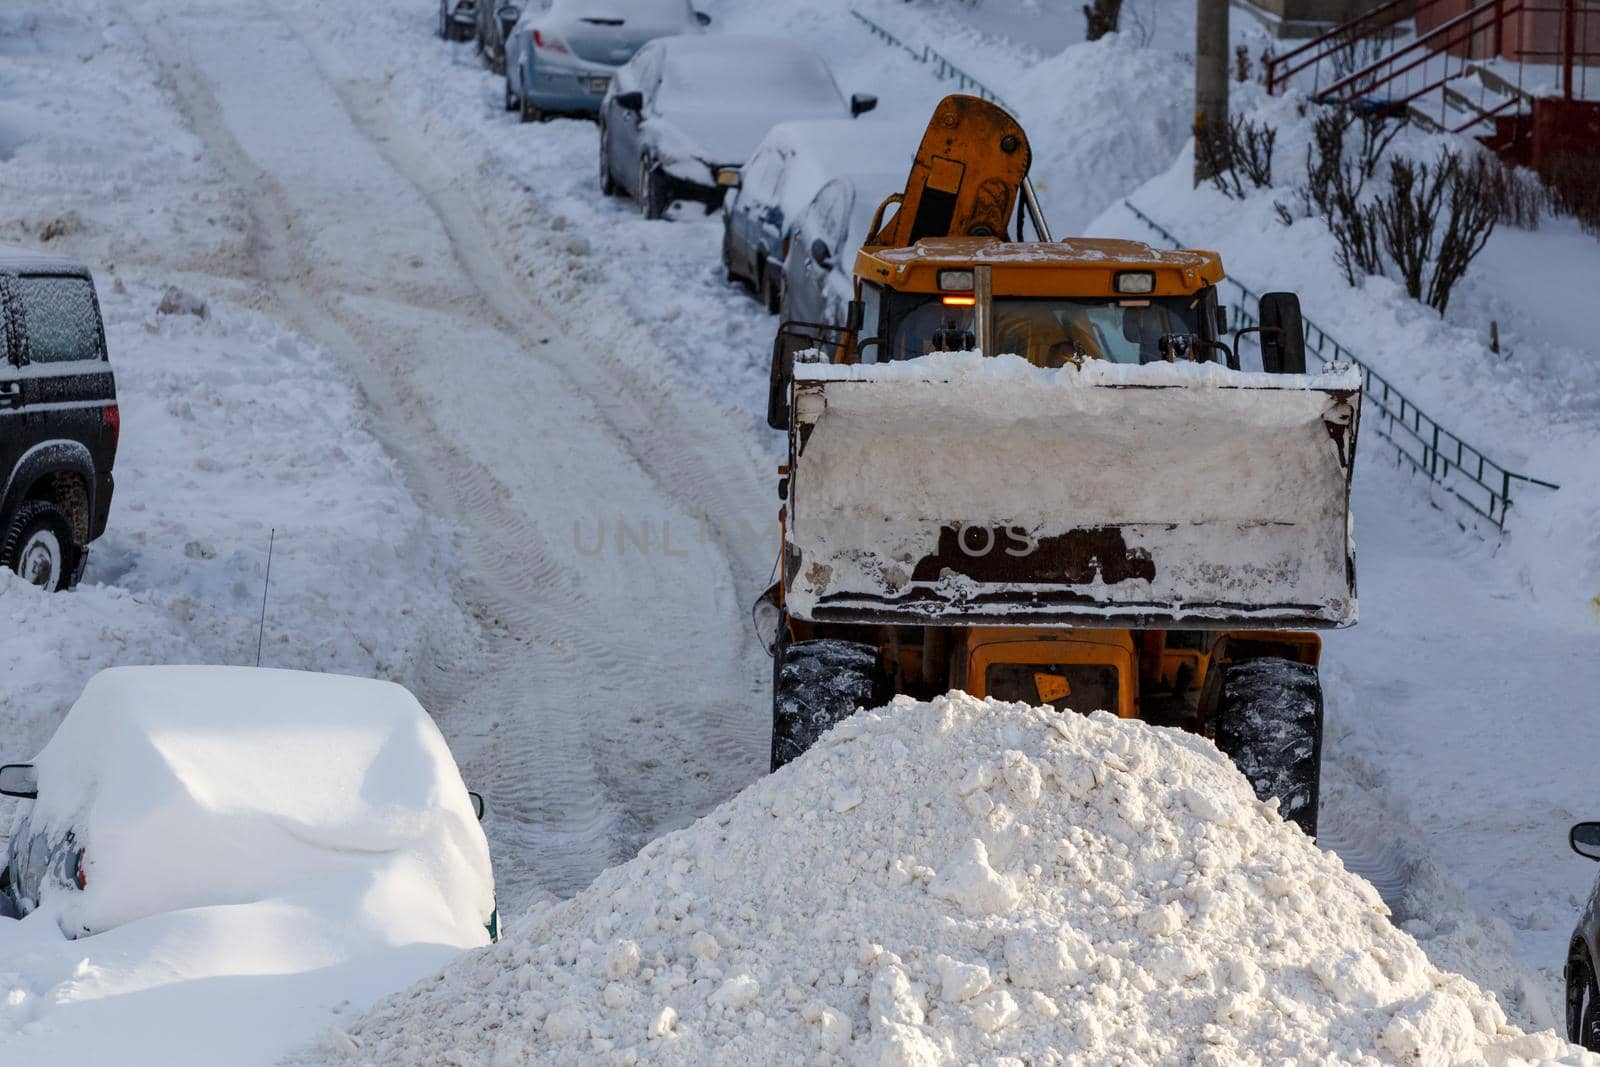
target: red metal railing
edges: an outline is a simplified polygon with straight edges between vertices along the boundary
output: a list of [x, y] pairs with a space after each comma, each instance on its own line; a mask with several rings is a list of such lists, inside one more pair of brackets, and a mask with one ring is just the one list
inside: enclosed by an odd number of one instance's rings
[[[1443, 4], [1456, 5], [1460, 0], [1389, 0], [1378, 7], [1315, 38], [1289, 52], [1266, 60], [1267, 91], [1280, 92], [1292, 76], [1311, 70], [1311, 96], [1321, 102], [1378, 104], [1400, 108], [1466, 74], [1477, 41], [1491, 58], [1506, 54], [1505, 34], [1514, 17], [1525, 14], [1560, 16], [1559, 48], [1531, 49], [1521, 35], [1533, 32], [1534, 20], [1524, 20], [1512, 51], [1518, 66], [1517, 82], [1520, 89], [1523, 65], [1544, 60], [1560, 65], [1563, 95], [1568, 99], [1587, 96], [1587, 60], [1600, 58], [1600, 51], [1576, 47], [1581, 35], [1587, 41], [1590, 16], [1600, 18], [1600, 10], [1579, 7], [1578, 0], [1485, 0], [1409, 40], [1361, 68], [1339, 76], [1324, 89], [1323, 71], [1344, 56], [1353, 56], [1358, 45], [1385, 36], [1398, 36], [1398, 24], [1427, 15]], [[1469, 125], [1513, 108], [1515, 101], [1502, 101], [1465, 125]], [[1376, 96], [1399, 80], [1402, 85]], [[1445, 118], [1441, 99], [1441, 123]]]
[[[1359, 102], [1380, 103], [1385, 107], [1400, 108], [1464, 75], [1472, 59], [1466, 54], [1472, 50], [1466, 47], [1461, 55], [1453, 55], [1451, 50], [1469, 44], [1484, 33], [1498, 36], [1505, 19], [1525, 9], [1522, 0], [1484, 0], [1479, 4], [1448, 20], [1366, 66], [1340, 79], [1315, 95], [1320, 102], [1352, 105]], [[1374, 98], [1379, 90], [1386, 90], [1380, 101]]]
[[1314, 80], [1313, 93], [1318, 89], [1322, 64], [1348, 49], [1353, 49], [1358, 41], [1371, 39], [1414, 17], [1418, 13], [1451, 0], [1423, 0], [1420, 4], [1413, 0], [1388, 0], [1383, 4], [1316, 37], [1280, 56], [1269, 56], [1265, 62], [1266, 86], [1269, 94], [1282, 91], [1291, 76], [1311, 68]]

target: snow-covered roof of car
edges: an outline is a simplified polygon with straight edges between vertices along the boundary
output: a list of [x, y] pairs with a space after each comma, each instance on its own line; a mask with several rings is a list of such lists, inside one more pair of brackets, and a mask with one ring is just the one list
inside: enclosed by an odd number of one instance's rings
[[[923, 132], [921, 128], [911, 124], [873, 117], [857, 118], [831, 118], [790, 120], [773, 125], [763, 144], [777, 145], [826, 160], [831, 166], [830, 174], [836, 174], [839, 163], [866, 159], [895, 160], [897, 164], [913, 155]], [[908, 169], [908, 165], [898, 165], [901, 171]]]
[[94, 676], [35, 762], [39, 792], [31, 816], [33, 830], [73, 828], [86, 854], [87, 885], [70, 903], [72, 924], [93, 932], [159, 912], [260, 899], [293, 886], [366, 872], [373, 884], [391, 879], [423, 924], [469, 935], [483, 925], [494, 905], [488, 849], [465, 787], [439, 729], [408, 691], [393, 683], [343, 676], [239, 667], [116, 667]]
[[[783, 166], [781, 206], [786, 218], [795, 222], [823, 186], [838, 176], [840, 162], [867, 159], [895, 159], [898, 170], [887, 183], [872, 182], [864, 195], [882, 197], [899, 190], [905, 182], [905, 167], [897, 161], [911, 158], [922, 132], [906, 124], [876, 119], [827, 118], [790, 120], [773, 126], [762, 142], [762, 147], [775, 147], [788, 156]], [[847, 175], [858, 190], [863, 187], [856, 175]]]
[[747, 55], [754, 52], [775, 51], [819, 56], [814, 49], [792, 38], [764, 35], [717, 34], [692, 34], [676, 35], [659, 39], [660, 45], [676, 56], [690, 56], [698, 54], [710, 56], [732, 55]]
[[23, 246], [0, 244], [0, 271], [35, 271], [68, 274], [89, 274], [88, 268], [80, 262]]

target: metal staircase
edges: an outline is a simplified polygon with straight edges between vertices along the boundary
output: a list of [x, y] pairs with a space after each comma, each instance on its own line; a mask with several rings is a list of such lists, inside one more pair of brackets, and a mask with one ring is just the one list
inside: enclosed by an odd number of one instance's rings
[[[1588, 98], [1588, 61], [1600, 60], [1600, 50], [1582, 47], [1600, 28], [1600, 10], [1579, 0], [1391, 0], [1265, 63], [1267, 91], [1280, 92], [1292, 84], [1305, 90], [1318, 102], [1411, 117], [1441, 131], [1472, 134], [1503, 155], [1525, 157], [1535, 101], [1557, 95], [1568, 101]], [[1539, 47], [1543, 38], [1553, 38], [1552, 47]], [[1596, 90], [1600, 93], [1600, 72], [1596, 72]]]

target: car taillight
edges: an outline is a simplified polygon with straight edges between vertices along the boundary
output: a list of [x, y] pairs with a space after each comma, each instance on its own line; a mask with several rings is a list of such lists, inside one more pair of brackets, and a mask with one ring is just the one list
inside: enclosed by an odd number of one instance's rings
[[120, 438], [120, 412], [118, 404], [109, 404], [102, 407], [102, 425], [110, 434], [113, 449], [118, 445]]
[[557, 38], [544, 36], [540, 30], [535, 29], [532, 34], [533, 42], [537, 48], [563, 53], [569, 52], [567, 46]]
[[87, 880], [85, 862], [86, 848], [80, 848], [77, 854], [76, 861], [75, 880], [78, 887], [81, 890], [85, 889]]
[[780, 260], [787, 261], [792, 241], [792, 234], [785, 236], [782, 242]]

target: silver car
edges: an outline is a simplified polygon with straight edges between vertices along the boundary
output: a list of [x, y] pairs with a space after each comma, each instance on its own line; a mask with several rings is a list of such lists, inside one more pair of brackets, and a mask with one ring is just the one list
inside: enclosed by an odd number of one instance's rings
[[534, 0], [525, 10], [505, 42], [505, 109], [520, 112], [523, 122], [544, 120], [556, 114], [595, 117], [615, 72], [645, 44], [660, 37], [694, 33], [710, 23], [709, 15], [695, 11], [688, 0]]
[[[868, 236], [872, 219], [887, 196], [898, 191], [906, 179], [902, 170], [838, 176], [821, 187], [793, 227], [791, 239], [785, 242], [780, 285], [780, 315], [783, 320], [828, 325], [843, 324], [852, 295], [854, 256]], [[894, 208], [890, 206], [885, 217], [892, 217]]]

